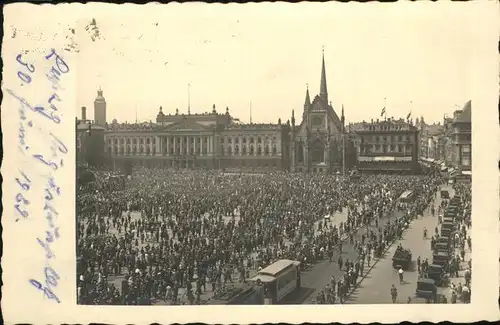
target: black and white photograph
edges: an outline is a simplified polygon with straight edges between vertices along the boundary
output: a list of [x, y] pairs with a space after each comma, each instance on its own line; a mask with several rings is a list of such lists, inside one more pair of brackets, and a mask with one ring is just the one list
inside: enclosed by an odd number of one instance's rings
[[[95, 55], [110, 65], [96, 67], [84, 88], [95, 89], [94, 99], [82, 90], [81, 111], [76, 121], [77, 143], [77, 298], [79, 304], [143, 305], [256, 304], [316, 304], [469, 303], [472, 289], [471, 244], [471, 112], [473, 104], [469, 98], [467, 63], [471, 60], [467, 43], [445, 42], [434, 48], [424, 48], [426, 35], [437, 32], [444, 39], [452, 37], [455, 29], [424, 27], [418, 17], [409, 21], [404, 34], [384, 24], [376, 32], [365, 28], [344, 30], [340, 22], [327, 31], [321, 21], [297, 28], [291, 21], [270, 19], [267, 28], [260, 30], [245, 15], [216, 21], [208, 17], [198, 22], [203, 28], [171, 35], [173, 20], [153, 22], [131, 32], [125, 20], [112, 26], [126, 37], [132, 48], [112, 47], [97, 19], [88, 22], [98, 45]], [[183, 47], [158, 49], [156, 43], [175, 44], [182, 39]], [[322, 34], [300, 51], [307, 39], [303, 35]], [[190, 24], [190, 19], [175, 19], [181, 29]], [[131, 76], [141, 68], [140, 78]], [[225, 32], [215, 32], [230, 24]]]
[[[494, 117], [498, 95], [498, 40], [484, 31], [494, 29], [496, 5], [480, 1], [475, 4], [409, 3], [380, 4], [308, 3], [261, 3], [225, 5], [194, 3], [120, 5], [97, 3], [48, 6], [16, 5], [9, 10], [2, 60], [6, 62], [3, 109], [4, 144], [17, 142], [6, 153], [2, 168], [5, 194], [4, 240], [11, 243], [3, 258], [5, 276], [17, 279], [6, 287], [9, 319], [24, 323], [35, 321], [13, 304], [23, 299], [34, 305], [44, 323], [58, 323], [50, 313], [65, 315], [64, 323], [96, 321], [107, 323], [175, 322], [234, 323], [334, 321], [368, 322], [489, 320], [496, 305], [499, 270], [492, 269], [499, 252], [498, 175], [499, 130]], [[13, 13], [33, 9], [33, 21], [20, 21]]]

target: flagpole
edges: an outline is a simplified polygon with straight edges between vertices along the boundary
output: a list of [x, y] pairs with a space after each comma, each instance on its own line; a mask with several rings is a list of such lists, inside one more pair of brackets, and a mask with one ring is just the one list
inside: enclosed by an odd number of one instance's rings
[[386, 111], [386, 105], [387, 107], [386, 102], [386, 97], [384, 97], [384, 119], [387, 120], [386, 114], [387, 116]]
[[188, 83], [188, 115], [190, 115], [190, 83]]

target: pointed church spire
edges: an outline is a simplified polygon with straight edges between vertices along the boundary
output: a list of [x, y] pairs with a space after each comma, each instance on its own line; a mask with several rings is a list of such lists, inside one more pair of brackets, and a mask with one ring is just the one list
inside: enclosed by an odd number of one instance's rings
[[311, 104], [310, 97], [309, 93], [308, 84], [306, 84], [306, 96], [304, 106], [306, 108], [310, 106]]
[[345, 131], [345, 121], [344, 110], [344, 106], [342, 103], [341, 119], [342, 133], [346, 132]]
[[328, 104], [328, 95], [327, 90], [325, 65], [324, 54], [324, 49], [323, 47], [322, 54], [322, 67], [321, 78], [320, 93], [320, 97], [323, 98]]

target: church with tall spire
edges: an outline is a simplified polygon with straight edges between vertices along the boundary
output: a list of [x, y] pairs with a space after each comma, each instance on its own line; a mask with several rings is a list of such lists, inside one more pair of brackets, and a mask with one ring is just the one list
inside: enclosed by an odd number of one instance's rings
[[345, 132], [345, 120], [343, 106], [340, 118], [329, 100], [327, 84], [325, 59], [323, 52], [321, 64], [321, 73], [319, 94], [311, 101], [309, 90], [309, 85], [306, 86], [306, 92], [304, 105], [302, 115], [302, 120], [299, 124], [295, 125], [294, 111], [292, 114], [292, 122], [290, 147], [291, 159], [291, 172], [314, 172], [318, 173], [331, 172], [335, 170], [339, 171], [343, 163], [345, 143], [343, 136]]

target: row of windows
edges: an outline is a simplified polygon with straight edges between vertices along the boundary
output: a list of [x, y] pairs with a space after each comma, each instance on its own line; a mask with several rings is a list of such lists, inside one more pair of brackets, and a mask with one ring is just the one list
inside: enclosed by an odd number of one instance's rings
[[[144, 144], [142, 143], [151, 144], [149, 143], [155, 144], [157, 139], [153, 138], [117, 138], [111, 139], [113, 138], [108, 138], [108, 144], [125, 144], [123, 143], [130, 144]], [[170, 137], [164, 138], [166, 143], [170, 142], [172, 144], [176, 142], [179, 143], [183, 142], [186, 143], [190, 142], [191, 143], [201, 143], [202, 139], [201, 137], [193, 137], [186, 136], [182, 137]], [[208, 143], [208, 137], [203, 137], [203, 143]]]
[[397, 142], [405, 141], [409, 141], [411, 138], [407, 135], [395, 135], [377, 136], [373, 135], [375, 136], [366, 136], [362, 137], [362, 141], [366, 141], [368, 142], [372, 141], [377, 142], [381, 141], [394, 142], [399, 141]]
[[380, 125], [378, 126], [374, 125], [370, 125], [368, 128], [369, 131], [388, 131], [403, 130], [408, 129], [408, 126], [402, 125]]
[[401, 153], [405, 151], [408, 152], [412, 150], [412, 145], [377, 145], [379, 144], [373, 145], [365, 145], [361, 144], [359, 149], [363, 152], [384, 152], [382, 151], [391, 152], [399, 152]]
[[203, 146], [203, 148], [198, 147], [194, 148], [193, 147], [189, 148], [189, 150], [185, 147], [181, 149], [182, 148], [177, 147], [174, 151], [174, 148], [170, 147], [169, 151], [164, 146], [163, 151], [164, 155], [168, 153], [171, 155], [179, 155], [183, 154], [185, 155], [189, 153], [193, 155], [198, 155], [202, 154], [206, 155], [208, 152], [207, 146]]
[[142, 154], [149, 155], [155, 155], [156, 152], [154, 146], [151, 150], [149, 147], [141, 148], [143, 147], [136, 148], [138, 147], [129, 147], [125, 148], [123, 147], [114, 147], [114, 151], [112, 151], [112, 147], [108, 147], [108, 152], [114, 152], [115, 154], [122, 155], [133, 155], [137, 154], [142, 155]]
[[203, 143], [205, 143], [205, 144], [209, 142], [209, 137], [203, 137], [181, 136], [178, 136], [174, 137], [170, 137], [164, 138], [166, 143], [170, 142], [172, 144], [177, 143], [181, 143], [181, 139], [183, 143], [187, 143], [189, 142], [193, 144], [194, 143], [201, 143], [203, 138]]
[[114, 143], [115, 145], [120, 144], [125, 144], [123, 143], [130, 144], [138, 144], [136, 143], [142, 144], [146, 143], [147, 144], [155, 144], [156, 142], [154, 137], [152, 138], [125, 138], [127, 139], [121, 138], [108, 138], [107, 141], [109, 145], [113, 144]]
[[280, 162], [275, 160], [271, 161], [261, 160], [263, 161], [248, 161], [244, 159], [234, 159], [236, 160], [231, 160], [221, 161], [221, 167], [227, 168], [236, 167], [272, 167], [276, 168], [280, 166]]
[[[148, 138], [150, 137], [144, 138], [128, 137], [126, 138], [108, 138], [107, 140], [108, 144], [138, 144], [136, 143], [144, 144], [142, 143], [151, 144], [149, 143], [156, 144], [156, 138], [154, 137]], [[181, 136], [176, 136], [174, 137], [168, 137], [164, 138], [166, 143], [181, 143], [181, 141], [185, 143], [201, 143], [203, 140], [203, 143], [209, 143], [209, 137], [203, 137]], [[234, 140], [235, 144], [240, 142], [244, 144], [249, 143], [261, 143], [264, 141], [269, 141], [271, 137], [265, 137], [264, 139], [261, 137], [248, 137], [250, 138], [244, 137], [240, 138], [235, 136]], [[233, 143], [233, 137], [222, 137], [220, 141], [222, 143]], [[272, 141], [276, 141], [276, 136], [272, 136]]]
[[[250, 146], [248, 152], [246, 146], [242, 146], [241, 150], [241, 154], [244, 155], [248, 155], [246, 154], [252, 155], [256, 154], [257, 156], [266, 155], [270, 155], [272, 152], [272, 156], [277, 154], [277, 150], [276, 146], [273, 146], [272, 151], [269, 150], [269, 146], [266, 145], [262, 151], [262, 146], [258, 146], [256, 150], [255, 150], [253, 146]], [[232, 155], [239, 155], [240, 153], [240, 149], [238, 145], [234, 145], [234, 151], [232, 146], [229, 146], [226, 148], [222, 145], [221, 144], [220, 149], [221, 154]]]
[[[235, 143], [241, 142], [244, 143], [253, 143], [257, 142], [258, 143], [262, 143], [263, 141], [262, 137], [258, 137], [255, 139], [254, 137], [250, 137], [249, 136], [248, 141], [246, 137], [242, 137], [240, 142], [240, 138], [239, 137], [235, 137]], [[220, 139], [221, 144], [222, 143], [231, 143], [233, 142], [233, 138], [231, 137], [224, 137]], [[264, 141], [268, 141], [270, 140], [269, 137], [265, 137]], [[276, 136], [273, 136], [271, 140], [276, 141]]]
[[[119, 154], [133, 154], [131, 155], [138, 154], [155, 155], [155, 148], [150, 149], [149, 147], [142, 148], [144, 147], [114, 147], [114, 153]], [[206, 146], [202, 148], [199, 147], [195, 148], [190, 148], [188, 151], [188, 148], [175, 148], [177, 149], [171, 148], [167, 152], [167, 148], [163, 148], [163, 153], [165, 156], [168, 152], [171, 155], [179, 155], [183, 154], [185, 155], [189, 153], [192, 154], [207, 154], [208, 150]], [[112, 147], [108, 147], [108, 151], [110, 152], [112, 151]]]

